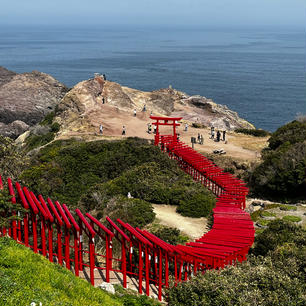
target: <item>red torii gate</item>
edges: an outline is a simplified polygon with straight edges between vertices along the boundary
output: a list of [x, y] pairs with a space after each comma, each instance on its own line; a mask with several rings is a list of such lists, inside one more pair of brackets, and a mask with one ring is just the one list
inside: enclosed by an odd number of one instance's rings
[[150, 119], [155, 120], [157, 121], [152, 123], [152, 124], [156, 126], [156, 132], [154, 144], [157, 145], [159, 142], [160, 134], [159, 130], [159, 126], [172, 126], [173, 128], [173, 135], [174, 139], [177, 139], [176, 127], [180, 126], [180, 124], [176, 122], [181, 121], [182, 117], [166, 117], [154, 116], [150, 116]]

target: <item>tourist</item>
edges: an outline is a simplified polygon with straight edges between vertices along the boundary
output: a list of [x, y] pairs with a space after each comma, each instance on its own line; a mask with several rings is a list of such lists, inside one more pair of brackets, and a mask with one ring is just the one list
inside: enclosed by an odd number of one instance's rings
[[134, 117], [136, 117], [136, 109], [134, 109]]
[[199, 132], [197, 138], [199, 144], [200, 144], [201, 138], [201, 136]]
[[214, 133], [215, 135], [214, 130], [214, 126], [211, 126], [211, 138], [214, 138]]
[[202, 133], [200, 136], [200, 144], [203, 145], [204, 143], [204, 139]]
[[226, 134], [226, 130], [224, 130], [223, 133], [223, 139], [221, 140], [225, 141]]
[[156, 134], [157, 128], [157, 126], [155, 124], [153, 128], [153, 133]]
[[105, 81], [106, 81], [106, 75], [104, 73], [102, 76]]
[[217, 132], [217, 142], [221, 141], [220, 140], [221, 134], [219, 130]]
[[215, 133], [214, 129], [212, 129], [211, 132], [211, 139], [214, 139]]
[[103, 127], [101, 123], [99, 129], [101, 136], [103, 133]]
[[185, 126], [185, 130], [183, 130], [187, 132], [188, 130], [188, 124], [186, 122]]
[[105, 104], [105, 99], [106, 98], [102, 97], [102, 104]]
[[151, 123], [148, 123], [148, 133], [151, 134], [152, 128], [152, 127]]
[[146, 104], [144, 104], [143, 109], [143, 110], [141, 111], [146, 112]]
[[122, 135], [126, 135], [126, 128], [123, 124], [122, 131]]

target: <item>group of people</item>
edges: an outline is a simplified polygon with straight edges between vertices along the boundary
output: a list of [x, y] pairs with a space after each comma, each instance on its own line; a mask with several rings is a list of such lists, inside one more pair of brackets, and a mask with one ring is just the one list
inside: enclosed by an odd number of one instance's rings
[[[103, 135], [103, 133], [104, 129], [102, 124], [100, 124], [99, 129], [100, 134]], [[122, 135], [126, 135], [126, 129], [125, 125], [123, 125], [122, 130]]]
[[222, 140], [221, 137], [221, 131], [218, 130], [215, 134], [215, 129], [212, 125], [211, 130], [211, 137], [209, 138], [214, 139], [215, 139], [215, 141], [219, 142], [220, 140], [225, 141], [226, 141], [226, 130], [223, 130], [222, 133]]
[[203, 145], [204, 143], [204, 138], [202, 134], [198, 133], [197, 139], [199, 144]]
[[[149, 123], [147, 124], [148, 128], [147, 130], [148, 134], [151, 134], [152, 130], [152, 125], [153, 124]], [[155, 126], [157, 125], [154, 125], [153, 130], [153, 134], [156, 134], [157, 127]]]

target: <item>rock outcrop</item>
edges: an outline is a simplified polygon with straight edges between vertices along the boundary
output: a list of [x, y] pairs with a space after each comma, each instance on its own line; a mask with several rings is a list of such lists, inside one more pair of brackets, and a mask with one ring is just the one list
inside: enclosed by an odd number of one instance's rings
[[47, 74], [36, 71], [29, 73], [18, 74], [1, 67], [0, 68], [0, 134], [13, 138], [17, 137], [31, 126], [35, 125], [43, 119], [45, 115], [54, 110], [56, 106], [68, 90], [66, 87], [51, 76]]
[[[107, 117], [102, 114], [106, 112], [112, 113], [113, 117], [117, 116], [119, 124], [120, 114], [127, 112], [130, 116], [135, 108], [139, 114], [145, 105], [148, 112], [159, 115], [183, 117], [187, 121], [191, 123], [198, 123], [205, 126], [214, 126], [218, 129], [227, 130], [233, 130], [237, 128], [254, 128], [254, 126], [245, 120], [240, 118], [237, 113], [231, 110], [226, 105], [218, 105], [211, 100], [201, 96], [189, 96], [182, 92], [170, 88], [157, 90], [150, 92], [146, 92], [122, 86], [120, 84], [104, 80], [99, 77], [81, 82], [65, 95], [60, 104], [58, 109], [63, 112], [58, 119], [64, 130], [69, 130], [81, 133], [85, 131], [91, 132], [97, 129], [97, 119], [104, 122], [107, 121]], [[103, 100], [105, 103], [102, 108]]]

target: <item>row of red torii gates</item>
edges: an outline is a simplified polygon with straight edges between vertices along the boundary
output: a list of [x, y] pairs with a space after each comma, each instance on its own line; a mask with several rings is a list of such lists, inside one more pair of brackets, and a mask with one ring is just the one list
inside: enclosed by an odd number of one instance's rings
[[[107, 217], [103, 224], [89, 213], [84, 214], [78, 209], [71, 211], [66, 205], [34, 193], [9, 178], [4, 183], [0, 175], [0, 189], [8, 188], [12, 203], [20, 203], [25, 210], [20, 221], [11, 221], [9, 228], [0, 228], [0, 235], [6, 235], [48, 258], [50, 262], [54, 262], [63, 265], [77, 276], [84, 270], [88, 270], [91, 284], [95, 284], [95, 270], [101, 270], [105, 275], [105, 280], [109, 283], [111, 271], [122, 273], [122, 284], [126, 289], [127, 283], [127, 277], [138, 279], [138, 292], [143, 294], [143, 283], [145, 294], [150, 295], [150, 284], [156, 285], [158, 293], [158, 298], [162, 300], [162, 289], [169, 286], [169, 275], [173, 275], [175, 282], [185, 281], [197, 273], [202, 273], [210, 269], [217, 269], [245, 260], [249, 249], [254, 240], [254, 227], [249, 215], [244, 211], [245, 205], [245, 200], [248, 190], [244, 182], [225, 172], [205, 157], [177, 139], [176, 128], [182, 118], [157, 117], [151, 116], [156, 126], [155, 145], [168, 154], [170, 158], [176, 160], [181, 169], [192, 176], [196, 180], [212, 191], [217, 197], [217, 203], [213, 211], [214, 215], [214, 223], [212, 229], [198, 240], [182, 245], [170, 245], [147, 231], [139, 228], [135, 228], [119, 219], [115, 221]], [[173, 135], [160, 135], [160, 126], [173, 126]], [[12, 210], [7, 216], [21, 214], [16, 210]]]

